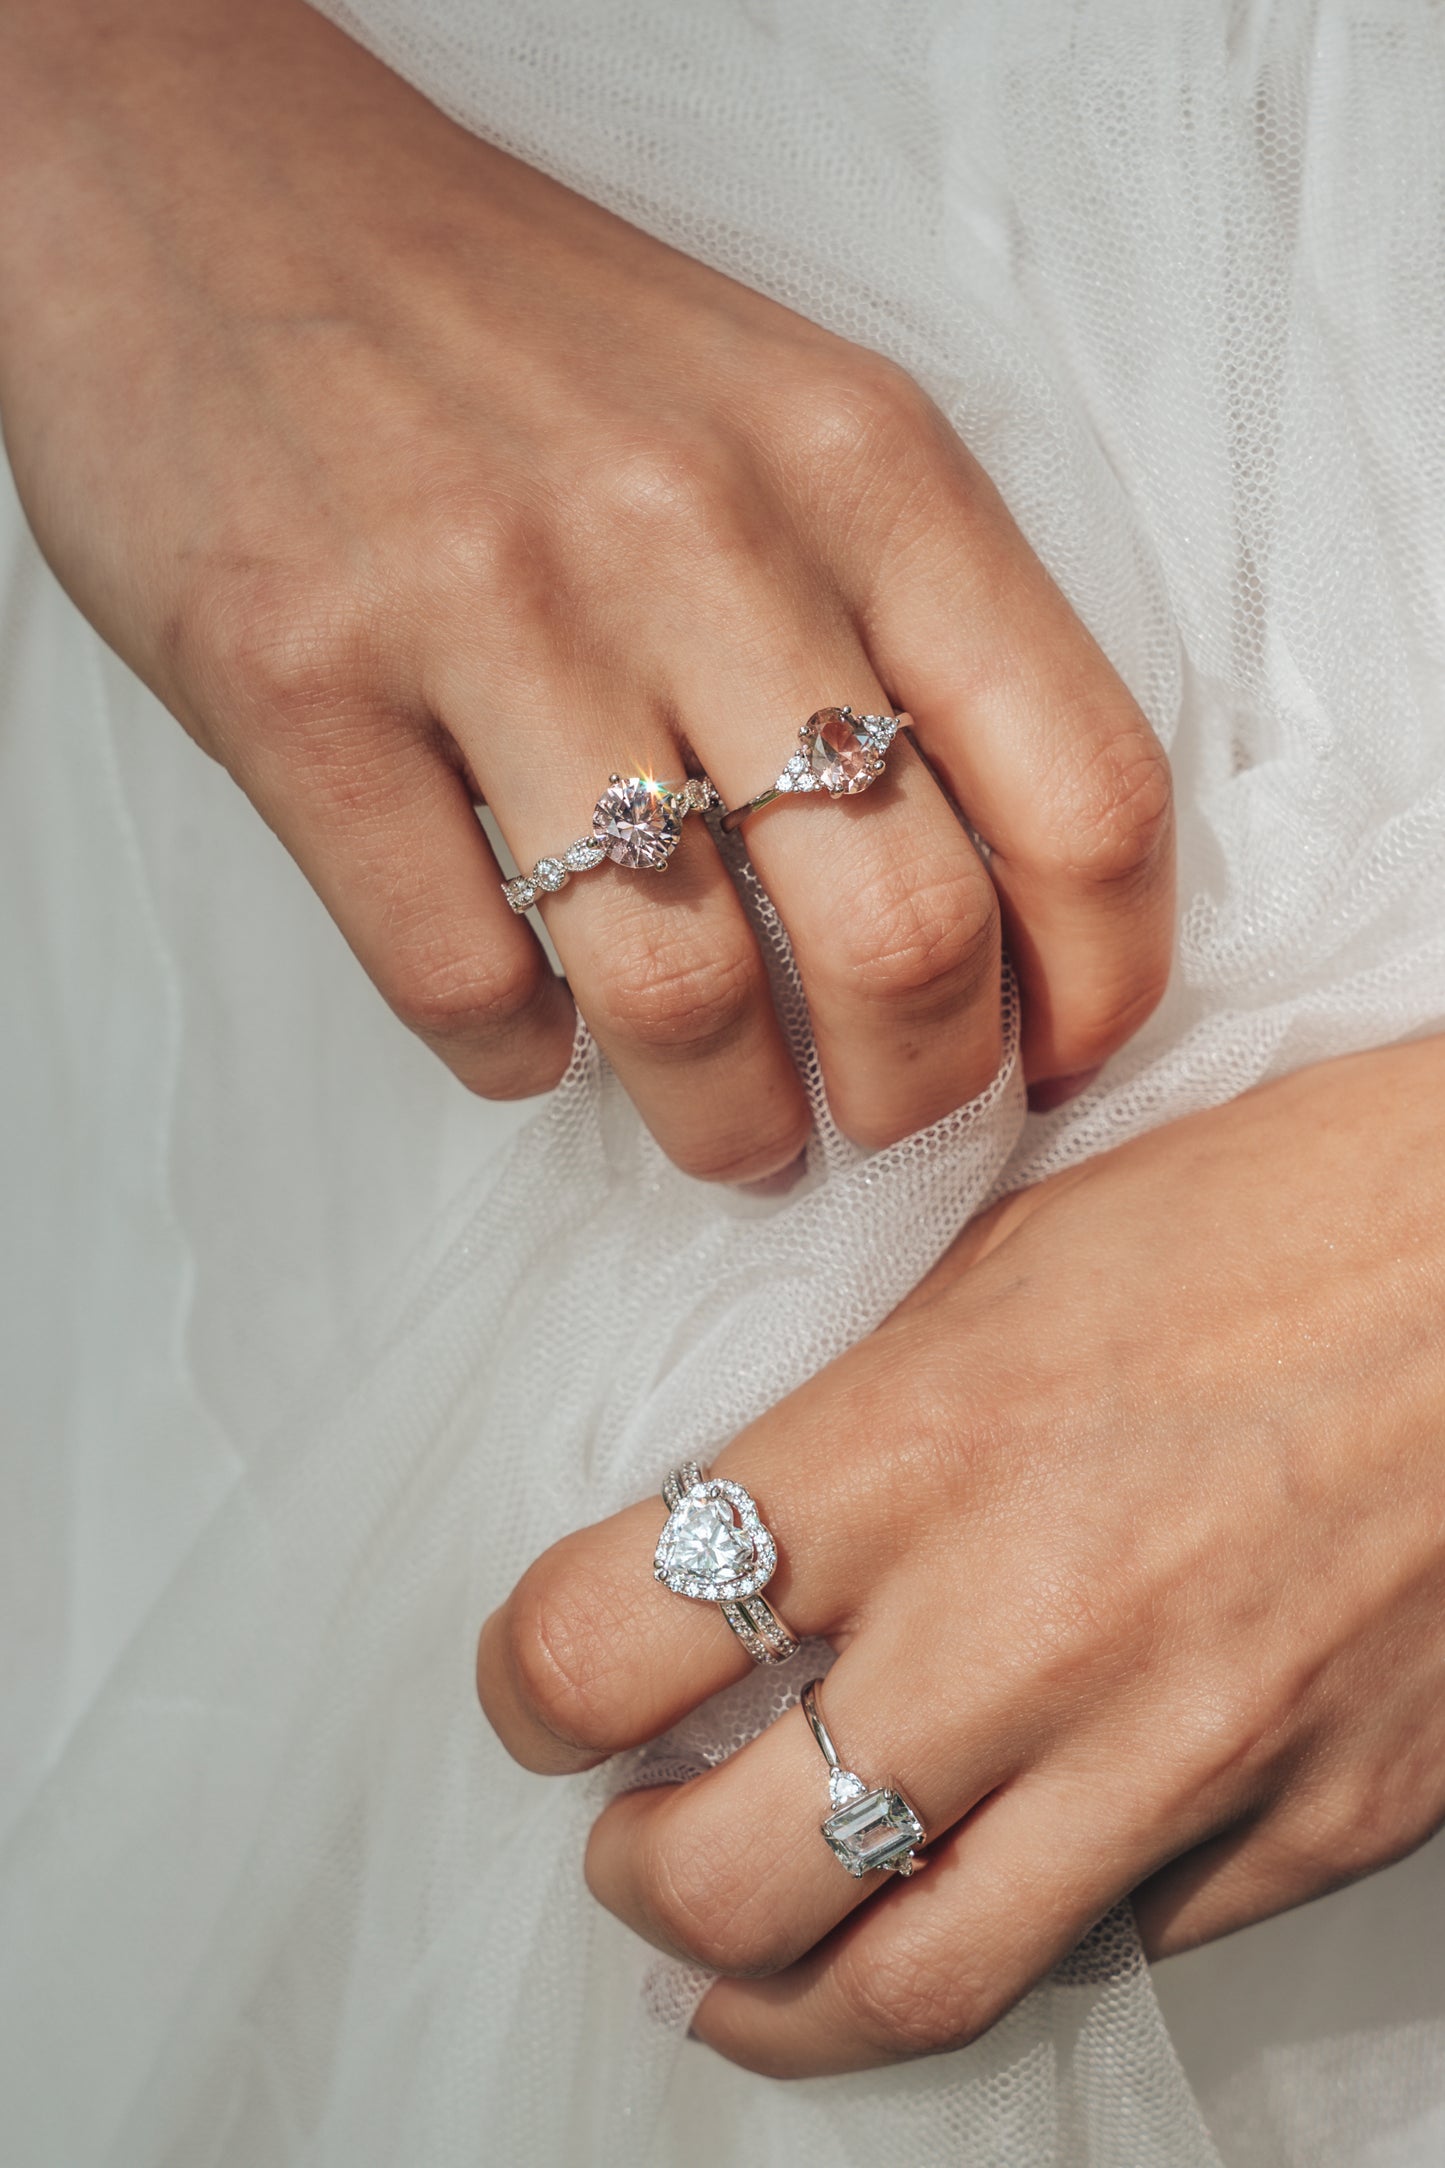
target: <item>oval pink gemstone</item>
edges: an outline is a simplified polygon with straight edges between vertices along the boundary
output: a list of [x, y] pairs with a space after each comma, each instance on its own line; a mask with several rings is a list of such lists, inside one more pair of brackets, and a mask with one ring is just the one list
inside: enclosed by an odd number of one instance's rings
[[875, 778], [876, 763], [870, 756], [870, 749], [839, 708], [827, 708], [809, 718], [807, 748], [809, 762], [813, 775], [832, 795], [855, 794], [867, 788]]
[[610, 785], [596, 805], [592, 828], [613, 861], [630, 868], [656, 870], [665, 865], [680, 837], [684, 815], [682, 795], [670, 787], [651, 778], [629, 777]]

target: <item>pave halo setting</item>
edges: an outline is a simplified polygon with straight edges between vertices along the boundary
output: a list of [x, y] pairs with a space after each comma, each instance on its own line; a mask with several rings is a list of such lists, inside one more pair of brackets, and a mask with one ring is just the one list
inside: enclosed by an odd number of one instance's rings
[[832, 797], [854, 796], [869, 788], [884, 772], [887, 754], [899, 730], [911, 727], [912, 719], [907, 713], [866, 715], [845, 706], [819, 709], [798, 729], [799, 744], [772, 786], [749, 801], [722, 814], [720, 827], [730, 833], [754, 812], [782, 796], [823, 792]]
[[545, 895], [562, 889], [573, 875], [588, 871], [609, 859], [632, 870], [665, 871], [682, 833], [683, 822], [689, 813], [711, 811], [721, 803], [709, 779], [698, 776], [678, 785], [647, 776], [613, 776], [594, 809], [591, 833], [572, 842], [562, 853], [541, 857], [530, 872], [501, 883], [509, 907], [520, 916]]
[[907, 1877], [927, 1863], [914, 1850], [927, 1842], [923, 1824], [902, 1793], [890, 1786], [871, 1786], [855, 1773], [843, 1767], [822, 1715], [818, 1697], [821, 1680], [814, 1680], [802, 1691], [801, 1706], [828, 1767], [828, 1788], [833, 1811], [821, 1825], [821, 1834], [848, 1873], [858, 1879], [870, 1871], [893, 1871]]
[[761, 1593], [777, 1566], [776, 1544], [745, 1487], [722, 1478], [708, 1478], [697, 1462], [685, 1463], [669, 1475], [662, 1492], [670, 1513], [658, 1543], [653, 1568], [655, 1578], [675, 1593], [719, 1605], [724, 1619], [757, 1662], [778, 1663], [794, 1654], [798, 1645]]

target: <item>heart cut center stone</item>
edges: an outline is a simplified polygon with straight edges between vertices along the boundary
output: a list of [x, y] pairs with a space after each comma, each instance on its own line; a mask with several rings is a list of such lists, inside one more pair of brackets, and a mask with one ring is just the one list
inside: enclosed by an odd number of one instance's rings
[[743, 1574], [752, 1565], [755, 1554], [752, 1536], [734, 1522], [729, 1506], [719, 1499], [686, 1499], [677, 1511], [671, 1535], [670, 1560], [673, 1569], [704, 1579], [733, 1579]]

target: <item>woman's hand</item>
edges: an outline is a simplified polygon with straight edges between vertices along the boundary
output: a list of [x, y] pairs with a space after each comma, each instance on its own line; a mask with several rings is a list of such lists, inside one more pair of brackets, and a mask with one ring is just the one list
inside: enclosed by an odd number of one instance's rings
[[[1145, 721], [937, 410], [899, 370], [676, 253], [459, 129], [297, 0], [14, 0], [0, 34], [0, 402], [18, 483], [42, 547], [89, 618], [235, 777], [292, 851], [392, 1005], [480, 1092], [507, 1097], [549, 1087], [567, 1061], [573, 1012], [530, 927], [507, 910], [472, 801], [484, 795], [522, 865], [584, 833], [609, 772], [710, 773], [731, 804], [771, 784], [805, 715], [825, 704], [908, 707], [940, 782], [993, 848], [991, 881], [933, 774], [904, 742], [866, 800], [785, 804], [755, 816], [747, 840], [794, 940], [836, 1117], [861, 1142], [881, 1145], [961, 1104], [987, 1082], [999, 1055], [1000, 910], [1024, 988], [1026, 1069], [1047, 1102], [1115, 1049], [1153, 1007], [1167, 975], [1172, 922], [1168, 771]], [[544, 904], [581, 1009], [667, 1151], [705, 1177], [761, 1176], [796, 1154], [807, 1120], [751, 932], [710, 837], [690, 821], [665, 883], [607, 865]]]
[[[620, 1796], [596, 1823], [587, 1864], [593, 1891], [644, 1937], [722, 1971], [695, 2020], [700, 2037], [743, 2065], [782, 2075], [851, 2069], [965, 2043], [993, 2021], [1130, 1890], [1152, 1954], [1180, 1951], [1362, 1875], [1417, 1846], [1445, 1816], [1445, 1039], [1334, 1062], [1168, 1128], [1007, 1201], [980, 1223], [884, 1327], [732, 1443], [715, 1468], [750, 1488], [781, 1549], [769, 1597], [794, 1631], [826, 1636], [842, 1651], [826, 1685], [826, 1715], [846, 1765], [905, 1790], [933, 1838], [924, 1875], [852, 1882], [821, 1841], [825, 1767], [796, 1709], [730, 1760], [685, 1786]], [[749, 1664], [712, 1607], [671, 1596], [649, 1572], [663, 1508], [635, 1506], [547, 1552], [483, 1631], [479, 1675], [485, 1709], [515, 1756], [540, 1770], [572, 1770], [659, 1733]]]

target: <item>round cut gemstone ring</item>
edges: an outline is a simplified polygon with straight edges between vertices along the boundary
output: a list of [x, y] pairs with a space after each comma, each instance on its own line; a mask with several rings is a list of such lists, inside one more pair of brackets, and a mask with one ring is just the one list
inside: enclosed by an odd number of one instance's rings
[[606, 855], [617, 863], [634, 869], [662, 870], [679, 840], [687, 807], [684, 792], [648, 777], [614, 778], [598, 802], [593, 817], [594, 836], [602, 843]]
[[728, 1624], [757, 1662], [777, 1663], [794, 1654], [798, 1645], [761, 1593], [777, 1566], [776, 1544], [745, 1487], [721, 1478], [708, 1478], [697, 1462], [687, 1462], [669, 1475], [662, 1492], [670, 1513], [655, 1551], [654, 1578], [677, 1594], [717, 1604]]
[[538, 859], [530, 874], [517, 876], [500, 884], [513, 912], [524, 914], [542, 895], [559, 891], [574, 874], [589, 871], [607, 859], [633, 870], [665, 871], [682, 833], [683, 822], [689, 813], [708, 811], [721, 802], [708, 778], [698, 776], [678, 785], [648, 776], [613, 775], [594, 809], [591, 834], [573, 841], [563, 852]]
[[912, 718], [906, 713], [861, 716], [847, 706], [825, 708], [815, 712], [798, 731], [799, 745], [772, 786], [751, 800], [724, 813], [720, 824], [725, 832], [733, 832], [750, 815], [781, 796], [823, 791], [832, 797], [854, 796], [869, 788], [885, 770], [887, 752], [899, 730], [911, 727]]

